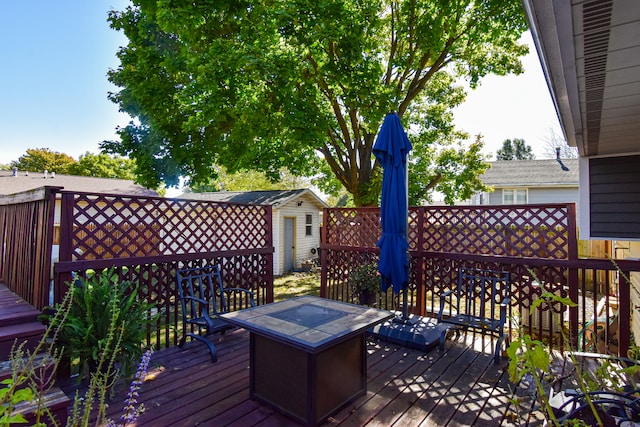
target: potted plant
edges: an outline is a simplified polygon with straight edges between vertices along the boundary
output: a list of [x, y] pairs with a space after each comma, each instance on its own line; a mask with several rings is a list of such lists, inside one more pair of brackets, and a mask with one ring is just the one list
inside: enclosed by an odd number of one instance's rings
[[309, 272], [313, 270], [314, 266], [314, 264], [313, 260], [309, 259], [305, 260], [301, 263], [301, 270], [305, 272]]
[[370, 305], [374, 304], [380, 290], [380, 276], [378, 270], [377, 264], [373, 263], [365, 263], [355, 268], [351, 273], [348, 280], [348, 284], [352, 295], [356, 298], [361, 305]]

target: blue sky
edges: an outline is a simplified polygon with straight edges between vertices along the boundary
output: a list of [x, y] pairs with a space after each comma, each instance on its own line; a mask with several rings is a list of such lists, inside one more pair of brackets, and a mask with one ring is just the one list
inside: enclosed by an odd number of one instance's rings
[[[122, 10], [129, 4], [128, 0], [31, 0], [3, 1], [0, 17], [1, 62], [0, 73], [0, 164], [6, 164], [24, 154], [27, 148], [45, 148], [66, 153], [75, 158], [88, 151], [98, 153], [101, 140], [115, 139], [115, 127], [128, 124], [129, 118], [118, 112], [118, 107], [107, 99], [107, 93], [116, 89], [106, 79], [107, 70], [119, 66], [115, 55], [119, 46], [126, 44], [126, 37], [108, 27], [107, 12], [111, 9]], [[455, 111], [456, 126], [474, 135], [481, 132], [485, 138], [485, 152], [494, 154], [506, 138], [523, 138], [540, 158], [541, 146], [553, 127], [559, 135], [560, 129], [537, 57], [531, 47], [532, 53], [524, 59], [526, 74], [519, 76], [486, 78], [479, 89], [470, 93], [465, 104]]]
[[25, 153], [27, 148], [49, 148], [55, 151], [64, 152], [76, 158], [87, 151], [97, 153], [99, 141], [115, 138], [115, 127], [129, 122], [127, 116], [119, 113], [117, 106], [107, 100], [107, 93], [115, 88], [106, 79], [107, 70], [117, 66], [116, 50], [126, 43], [126, 38], [108, 27], [107, 13], [110, 8], [123, 9], [129, 2], [122, 0], [98, 1], [94, 0], [21, 0], [17, 1], [3, 1], [0, 17], [1, 62], [0, 73], [0, 163], [7, 163]]

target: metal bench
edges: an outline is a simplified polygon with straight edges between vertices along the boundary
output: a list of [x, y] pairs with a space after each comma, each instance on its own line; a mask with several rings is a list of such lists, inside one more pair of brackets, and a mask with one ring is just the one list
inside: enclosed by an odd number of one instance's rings
[[[438, 322], [451, 324], [456, 331], [462, 330], [473, 329], [484, 334], [492, 334], [497, 336], [497, 341], [494, 353], [494, 362], [499, 364], [501, 347], [506, 337], [504, 330], [506, 322], [507, 308], [509, 304], [509, 272], [502, 271], [462, 268], [459, 272], [457, 287], [440, 295], [440, 306], [438, 314]], [[441, 350], [443, 350], [448, 329], [441, 333], [439, 345]]]
[[224, 332], [235, 327], [218, 316], [229, 311], [228, 299], [233, 295], [235, 305], [242, 307], [255, 306], [254, 294], [251, 290], [240, 288], [224, 288], [220, 272], [218, 266], [207, 266], [177, 270], [176, 274], [183, 318], [183, 335], [179, 343], [179, 347], [183, 347], [188, 336], [207, 345], [211, 355], [212, 362], [217, 362], [217, 352], [214, 344], [208, 339], [208, 335]]

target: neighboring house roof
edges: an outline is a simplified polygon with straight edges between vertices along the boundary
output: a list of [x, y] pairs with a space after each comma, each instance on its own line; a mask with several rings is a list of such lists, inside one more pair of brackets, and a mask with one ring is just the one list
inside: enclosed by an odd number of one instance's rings
[[259, 191], [229, 192], [225, 191], [219, 192], [189, 193], [183, 193], [179, 198], [194, 200], [202, 200], [224, 202], [230, 202], [244, 204], [266, 204], [277, 208], [289, 202], [294, 199], [304, 195], [308, 195], [315, 199], [320, 206], [325, 207], [329, 206], [312, 191], [308, 189], [299, 189], [297, 190], [271, 190]]
[[13, 176], [13, 171], [0, 171], [0, 195], [2, 196], [15, 194], [30, 191], [47, 186], [48, 187], [63, 187], [64, 190], [69, 191], [99, 193], [135, 195], [144, 196], [159, 196], [156, 191], [148, 189], [129, 180], [67, 175], [56, 174], [54, 178], [50, 173], [45, 179], [43, 173], [18, 171], [17, 176]]
[[546, 159], [544, 160], [523, 160], [501, 161], [491, 162], [492, 167], [485, 172], [480, 178], [484, 184], [496, 187], [532, 187], [555, 186], [573, 186], [578, 187], [579, 182], [578, 165], [578, 159], [563, 159], [562, 161], [569, 171], [564, 171], [555, 159], [551, 160]]

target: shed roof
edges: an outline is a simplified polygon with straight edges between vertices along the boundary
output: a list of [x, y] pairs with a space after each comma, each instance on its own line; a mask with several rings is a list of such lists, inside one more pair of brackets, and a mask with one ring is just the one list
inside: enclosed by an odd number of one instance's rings
[[545, 159], [543, 160], [523, 160], [501, 161], [491, 162], [491, 168], [486, 171], [480, 178], [486, 185], [490, 185], [495, 187], [516, 186], [522, 187], [567, 186], [578, 186], [579, 182], [578, 163], [578, 159], [563, 159], [562, 161], [570, 170], [564, 171], [555, 159]]
[[312, 191], [308, 189], [299, 189], [295, 190], [273, 190], [255, 191], [233, 192], [226, 191], [216, 192], [192, 193], [183, 193], [180, 198], [195, 200], [203, 200], [223, 202], [230, 202], [244, 204], [265, 204], [270, 205], [276, 208], [285, 204], [292, 200], [300, 197], [306, 194], [312, 197], [317, 202], [320, 207], [328, 207], [328, 205]]
[[45, 179], [43, 173], [18, 171], [17, 176], [13, 176], [13, 171], [0, 171], [0, 195], [10, 195], [24, 192], [47, 186], [50, 187], [63, 187], [64, 190], [70, 191], [100, 193], [133, 195], [146, 196], [159, 196], [156, 191], [148, 189], [129, 180], [56, 174], [54, 178], [50, 173]]

